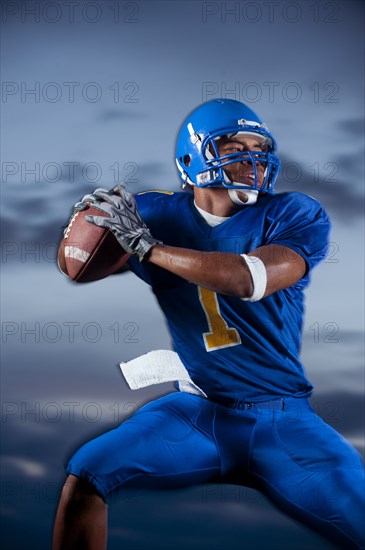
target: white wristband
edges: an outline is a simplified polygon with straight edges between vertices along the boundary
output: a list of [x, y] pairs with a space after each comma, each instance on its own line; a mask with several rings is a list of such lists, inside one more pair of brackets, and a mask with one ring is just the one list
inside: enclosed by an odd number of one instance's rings
[[250, 297], [242, 298], [242, 300], [251, 302], [258, 301], [264, 296], [266, 290], [267, 282], [267, 276], [266, 269], [264, 264], [258, 257], [254, 256], [248, 256], [245, 254], [241, 254], [245, 261], [250, 272], [252, 278], [253, 288], [253, 293]]

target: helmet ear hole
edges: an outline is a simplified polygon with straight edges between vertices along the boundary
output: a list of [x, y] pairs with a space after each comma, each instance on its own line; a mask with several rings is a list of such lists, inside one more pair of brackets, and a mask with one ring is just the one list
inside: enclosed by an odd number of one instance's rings
[[191, 162], [191, 158], [189, 154], [187, 154], [183, 157], [183, 161], [185, 165], [189, 167]]

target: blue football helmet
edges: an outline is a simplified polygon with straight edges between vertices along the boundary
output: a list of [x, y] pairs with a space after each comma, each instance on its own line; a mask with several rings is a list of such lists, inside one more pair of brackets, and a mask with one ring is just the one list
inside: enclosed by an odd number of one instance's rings
[[[184, 187], [188, 184], [200, 187], [224, 187], [230, 189], [249, 189], [264, 193], [273, 193], [280, 168], [280, 160], [276, 155], [277, 143], [267, 127], [249, 107], [239, 101], [228, 99], [214, 99], [203, 104], [193, 111], [183, 124], [177, 139], [176, 156], [176, 162]], [[234, 136], [241, 136], [254, 137], [265, 143], [265, 152], [253, 151], [240, 151], [220, 156], [218, 151], [217, 140], [224, 136], [230, 138]], [[231, 181], [224, 169], [227, 165], [239, 162], [248, 162], [252, 164], [254, 175], [252, 185]], [[257, 175], [257, 162], [264, 166], [264, 181], [260, 184]]]

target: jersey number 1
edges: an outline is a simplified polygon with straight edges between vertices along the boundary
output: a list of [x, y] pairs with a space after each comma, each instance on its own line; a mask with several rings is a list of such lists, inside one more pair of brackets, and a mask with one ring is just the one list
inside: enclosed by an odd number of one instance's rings
[[198, 287], [199, 298], [205, 313], [207, 320], [209, 331], [203, 334], [203, 337], [206, 349], [208, 352], [232, 346], [239, 345], [241, 341], [239, 334], [235, 328], [228, 327], [227, 323], [222, 316], [219, 305], [216, 293], [202, 287]]

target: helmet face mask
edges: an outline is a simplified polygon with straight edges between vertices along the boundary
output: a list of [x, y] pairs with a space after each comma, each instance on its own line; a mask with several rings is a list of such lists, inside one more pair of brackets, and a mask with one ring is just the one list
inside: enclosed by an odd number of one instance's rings
[[[184, 186], [188, 184], [200, 187], [224, 187], [228, 189], [249, 190], [256, 190], [262, 193], [273, 193], [275, 184], [280, 168], [280, 159], [275, 155], [276, 147], [275, 140], [267, 128], [252, 110], [242, 103], [232, 100], [221, 99], [211, 101], [202, 105], [191, 114], [182, 126], [177, 143], [176, 162]], [[250, 150], [241, 146], [241, 150], [230, 153], [220, 153], [219, 142], [235, 141], [234, 136], [239, 137], [255, 138], [258, 145], [265, 144], [261, 151]], [[251, 175], [249, 184], [234, 180], [232, 175], [240, 163], [251, 166]]]

